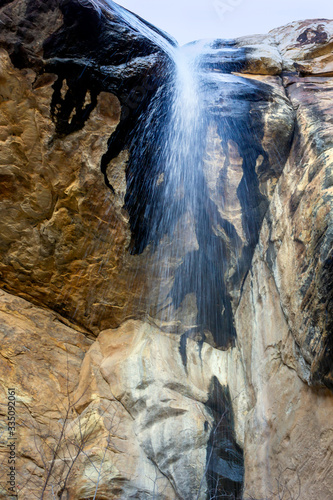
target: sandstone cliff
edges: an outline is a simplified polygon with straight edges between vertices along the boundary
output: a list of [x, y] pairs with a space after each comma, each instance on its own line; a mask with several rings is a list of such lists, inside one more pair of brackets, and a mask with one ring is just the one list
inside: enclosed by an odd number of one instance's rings
[[[163, 129], [163, 120], [154, 121], [152, 141], [138, 157], [137, 138], [152, 101], [159, 100], [159, 116], [167, 116], [167, 91], [174, 63], [166, 51], [123, 18], [118, 8], [96, 10], [96, 2], [73, 0], [6, 0], [0, 3], [0, 286], [0, 381], [0, 498], [8, 498], [7, 396], [9, 387], [16, 391], [16, 483], [18, 498], [120, 499], [291, 498], [330, 500], [333, 489], [333, 417], [332, 377], [333, 309], [332, 132], [333, 22], [321, 19], [293, 23], [264, 35], [230, 40], [216, 40], [204, 49], [201, 71], [204, 84], [200, 96], [207, 112], [208, 141], [197, 200], [195, 221], [179, 220], [168, 234], [159, 231], [153, 216], [165, 190], [165, 169], [155, 161], [155, 151]], [[170, 279], [160, 279], [159, 247], [172, 248], [185, 240], [188, 244], [180, 260], [174, 259]], [[186, 275], [187, 262], [198, 262], [201, 275], [193, 282]], [[167, 303], [173, 310], [173, 322], [163, 322], [160, 314]], [[182, 297], [174, 291], [179, 282], [185, 283]], [[165, 33], [158, 34], [169, 44], [175, 44]]]

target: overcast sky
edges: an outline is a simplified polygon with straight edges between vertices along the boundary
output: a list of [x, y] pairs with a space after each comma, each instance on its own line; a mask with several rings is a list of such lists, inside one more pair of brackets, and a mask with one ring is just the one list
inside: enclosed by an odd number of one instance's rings
[[270, 30], [296, 20], [301, 20], [315, 18], [324, 18], [333, 19], [333, 0], [221, 0], [120, 0], [116, 2], [139, 15], [156, 26], [168, 32], [181, 44], [201, 38], [230, 38], [252, 34], [266, 33]]

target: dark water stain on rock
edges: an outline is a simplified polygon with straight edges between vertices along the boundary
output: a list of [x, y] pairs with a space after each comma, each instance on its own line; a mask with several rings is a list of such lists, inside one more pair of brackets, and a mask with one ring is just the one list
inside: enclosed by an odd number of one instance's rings
[[314, 44], [312, 43], [318, 44], [322, 44], [326, 43], [328, 39], [328, 35], [325, 30], [324, 25], [320, 24], [322, 25], [318, 25], [316, 29], [311, 27], [302, 32], [297, 39], [297, 42], [301, 45]]
[[232, 408], [232, 403], [228, 387], [222, 387], [217, 378], [213, 377], [211, 381], [209, 396], [206, 406], [212, 414], [214, 421], [207, 447], [206, 480], [208, 485], [207, 500], [213, 499], [227, 499], [240, 500], [242, 497], [244, 474], [244, 462], [243, 451], [236, 441]]

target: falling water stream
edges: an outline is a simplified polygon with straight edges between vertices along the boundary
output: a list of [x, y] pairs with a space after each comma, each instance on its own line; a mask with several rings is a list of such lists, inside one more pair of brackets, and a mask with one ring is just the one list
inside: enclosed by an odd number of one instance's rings
[[[156, 182], [163, 182], [163, 199], [159, 211], [156, 215], [154, 232], [160, 234], [168, 234], [174, 244], [166, 242], [158, 246], [156, 258], [160, 271], [159, 281], [161, 285], [158, 295], [157, 306], [164, 304], [160, 317], [162, 324], [172, 324], [174, 319], [175, 305], [180, 305], [183, 295], [182, 284], [179, 279], [175, 283], [173, 279], [175, 268], [184, 262], [184, 258], [189, 252], [198, 250], [198, 241], [195, 226], [200, 180], [202, 173], [203, 152], [207, 134], [204, 115], [199, 96], [198, 65], [200, 55], [189, 47], [174, 50], [173, 58], [175, 65], [174, 74], [169, 93], [170, 110], [168, 116], [168, 125], [164, 134], [163, 143], [156, 159], [163, 170]], [[189, 261], [184, 271], [188, 278], [195, 273]], [[172, 294], [172, 301], [165, 296], [169, 283], [173, 283]]]
[[[224, 271], [225, 249], [214, 227], [223, 226], [216, 208], [209, 197], [204, 171], [209, 127], [209, 120], [204, 99], [205, 86], [202, 76], [202, 58], [207, 42], [197, 42], [179, 47], [141, 19], [110, 1], [111, 15], [115, 13], [123, 22], [159, 47], [172, 61], [173, 73], [166, 83], [157, 91], [131, 140], [131, 161], [147, 169], [147, 158], [149, 158], [149, 172], [138, 196], [145, 199], [144, 210], [132, 216], [132, 225], [140, 224], [147, 229], [143, 243], [137, 242], [132, 253], [142, 253], [148, 245], [153, 267], [154, 280], [151, 284], [147, 314], [156, 321], [161, 329], [181, 335], [181, 355], [186, 368], [186, 343], [188, 338], [193, 338], [202, 344], [207, 339], [218, 347], [227, 348], [234, 336], [230, 301], [227, 296], [224, 281]], [[230, 431], [215, 428], [214, 440], [208, 445], [207, 460], [219, 460], [228, 481], [232, 483], [229, 496], [217, 496], [213, 498], [238, 498], [239, 490], [232, 485], [240, 483], [241, 465], [232, 470], [227, 462], [230, 457], [241, 463], [240, 452], [232, 443]], [[218, 400], [211, 401], [211, 407], [218, 421], [228, 404], [228, 396], [216, 385], [211, 396]], [[135, 205], [134, 193], [138, 179], [128, 175], [125, 203]], [[225, 448], [223, 459], [218, 459], [214, 449], [216, 437]], [[220, 491], [218, 474], [208, 484], [211, 491]], [[97, 10], [105, 3], [91, 0]]]

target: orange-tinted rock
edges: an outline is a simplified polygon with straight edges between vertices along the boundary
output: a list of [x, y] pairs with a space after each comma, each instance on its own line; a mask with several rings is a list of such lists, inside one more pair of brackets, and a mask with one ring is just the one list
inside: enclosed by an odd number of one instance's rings
[[[1, 418], [0, 447], [0, 498], [8, 498], [9, 492], [7, 482], [2, 480], [9, 471], [7, 442], [16, 437], [16, 482], [19, 494], [24, 498], [28, 498], [36, 494], [40, 495], [48, 473], [48, 467], [61, 436], [64, 423], [69, 423], [73, 417], [71, 409], [73, 394], [77, 385], [83, 358], [93, 341], [67, 324], [63, 318], [50, 310], [38, 308], [25, 300], [0, 291], [0, 381]], [[8, 391], [14, 387], [16, 400], [15, 413], [16, 433], [12, 436], [8, 432], [7, 424], [8, 414]], [[52, 494], [48, 488], [48, 495]]]

